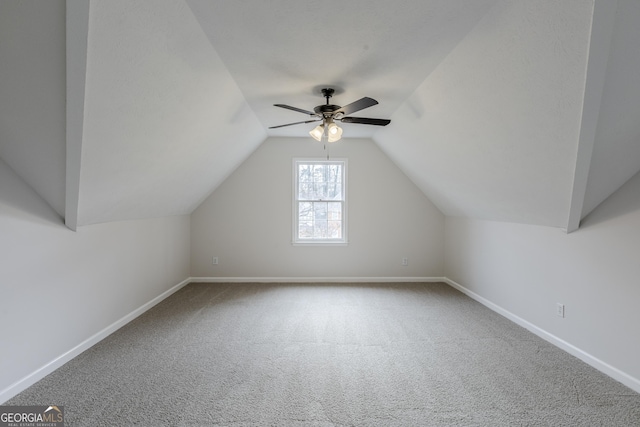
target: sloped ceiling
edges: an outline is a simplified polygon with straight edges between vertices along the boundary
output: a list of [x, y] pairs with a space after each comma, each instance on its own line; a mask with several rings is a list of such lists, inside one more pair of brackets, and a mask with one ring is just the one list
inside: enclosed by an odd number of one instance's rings
[[[326, 0], [320, 3], [293, 0], [236, 2], [199, 0], [187, 0], [202, 28], [237, 82], [247, 101], [265, 127], [306, 120], [307, 116], [274, 107], [273, 103], [283, 103], [309, 110], [325, 102], [319, 90], [326, 85], [339, 89], [331, 102], [343, 106], [367, 95], [381, 103], [366, 110], [368, 116], [389, 117], [471, 30], [497, 0], [414, 0], [395, 2], [376, 0]], [[269, 130], [269, 136], [308, 136], [309, 125]], [[368, 126], [344, 124], [349, 137], [371, 137], [377, 129]]]
[[62, 218], [65, 214], [65, 15], [64, 1], [22, 2], [0, 1], [0, 157], [30, 185]]
[[246, 102], [230, 74], [205, 36], [187, 5], [177, 1], [150, 1], [136, 2], [111, 0], [90, 2], [89, 16], [82, 152], [80, 165], [78, 213], [78, 225], [127, 219], [190, 213], [237, 166], [265, 139], [265, 132]]
[[[338, 88], [332, 103], [343, 105], [368, 95], [381, 103], [356, 115], [393, 119], [387, 128], [344, 123], [344, 144], [351, 137], [369, 137], [383, 149], [446, 215], [543, 225], [573, 230], [585, 216], [640, 169], [640, 77], [639, 6], [636, 0], [409, 0], [395, 3], [379, 0], [304, 2], [293, 0], [231, 2], [219, 0], [95, 0], [78, 2], [47, 1], [49, 12], [37, 7], [39, 2], [3, 2], [3, 18], [20, 20], [33, 41], [6, 42], [21, 37], [20, 26], [4, 26], [0, 46], [2, 70], [3, 114], [0, 156], [65, 217], [70, 228], [93, 223], [191, 213], [267, 136], [307, 136], [309, 124], [269, 130], [269, 126], [304, 120], [305, 115], [271, 106], [279, 102], [309, 110], [323, 102], [318, 90], [325, 85]], [[59, 57], [49, 58], [38, 51], [49, 42], [60, 56], [61, 28], [66, 30], [66, 165], [61, 164], [65, 148], [42, 142], [47, 130], [57, 142], [61, 119], [49, 110], [64, 102]], [[48, 89], [49, 105], [24, 97], [13, 112], [11, 100], [30, 79]], [[39, 57], [40, 76], [25, 74], [26, 58]], [[47, 119], [31, 130], [25, 124], [32, 115]], [[7, 66], [4, 56], [21, 59]]]
[[633, 0], [619, 0], [616, 8], [609, 52], [609, 56], [595, 138], [596, 142], [593, 150], [582, 216], [585, 216], [632, 177], [640, 170], [640, 24], [640, 2]]
[[566, 224], [577, 154], [592, 12], [592, 4], [582, 1], [538, 2], [507, 2], [493, 9], [419, 87], [392, 117], [394, 127], [385, 129], [374, 137], [388, 155], [404, 168], [435, 204], [447, 215], [536, 224], [559, 227]]

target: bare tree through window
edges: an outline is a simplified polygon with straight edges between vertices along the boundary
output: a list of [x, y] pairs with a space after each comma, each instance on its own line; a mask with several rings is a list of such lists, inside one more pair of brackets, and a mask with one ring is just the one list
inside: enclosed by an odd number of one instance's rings
[[340, 160], [323, 161], [319, 160], [296, 160], [294, 164], [295, 170], [295, 207], [296, 205], [294, 239], [298, 242], [345, 242], [345, 184], [346, 160]]

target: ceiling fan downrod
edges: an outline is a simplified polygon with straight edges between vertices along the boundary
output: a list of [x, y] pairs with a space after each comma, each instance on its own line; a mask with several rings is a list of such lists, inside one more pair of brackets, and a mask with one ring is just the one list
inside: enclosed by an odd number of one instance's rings
[[329, 99], [331, 98], [335, 91], [333, 88], [325, 88], [321, 90], [323, 95], [326, 99], [326, 105], [320, 105], [314, 108], [314, 112], [318, 115], [325, 119], [333, 116], [333, 113], [341, 108], [340, 106], [334, 105], [329, 104]]
[[321, 91], [323, 95], [326, 99], [326, 105], [329, 105], [329, 98], [331, 98], [335, 91], [333, 88], [325, 88], [321, 90]]

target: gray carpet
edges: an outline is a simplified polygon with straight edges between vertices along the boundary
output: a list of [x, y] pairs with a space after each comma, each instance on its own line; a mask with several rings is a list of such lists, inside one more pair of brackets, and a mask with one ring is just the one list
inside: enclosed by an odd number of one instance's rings
[[10, 405], [55, 404], [65, 406], [67, 425], [99, 426], [103, 425], [180, 426], [187, 425], [270, 426], [640, 426], [640, 395], [482, 306], [446, 284], [191, 284], [5, 404]]

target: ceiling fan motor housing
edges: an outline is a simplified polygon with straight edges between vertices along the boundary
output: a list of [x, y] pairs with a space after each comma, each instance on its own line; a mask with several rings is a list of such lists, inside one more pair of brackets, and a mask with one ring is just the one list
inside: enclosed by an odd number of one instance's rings
[[315, 106], [314, 110], [317, 114], [325, 116], [325, 117], [330, 116], [336, 111], [340, 109], [342, 107], [335, 105], [320, 105], [316, 107]]

